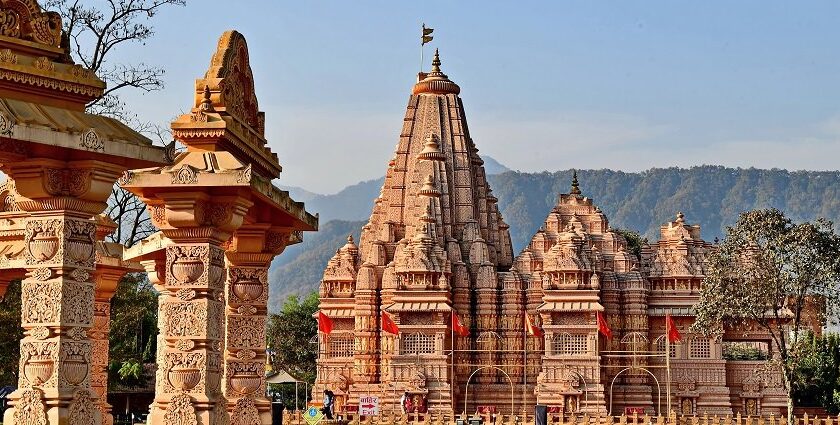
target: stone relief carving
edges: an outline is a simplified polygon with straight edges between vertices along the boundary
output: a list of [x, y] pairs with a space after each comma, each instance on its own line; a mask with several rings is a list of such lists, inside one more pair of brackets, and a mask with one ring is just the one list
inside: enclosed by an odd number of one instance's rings
[[63, 246], [58, 242], [64, 233], [64, 222], [59, 219], [48, 219], [46, 220], [28, 220], [25, 232], [25, 239], [27, 247], [26, 252], [26, 265], [32, 265], [50, 262], [54, 258], [59, 255], [63, 255]]
[[35, 323], [56, 322], [59, 320], [62, 286], [60, 282], [40, 282], [27, 279], [22, 282], [22, 305], [21, 318], [23, 324]]
[[193, 184], [197, 182], [198, 176], [196, 170], [192, 167], [186, 164], [185, 164], [175, 172], [172, 174], [171, 183], [174, 184]]
[[82, 133], [80, 139], [80, 143], [81, 147], [92, 150], [97, 151], [104, 151], [104, 140], [97, 134], [96, 130], [92, 128]]
[[74, 393], [74, 397], [70, 407], [69, 423], [75, 425], [93, 425], [96, 423], [95, 418], [99, 413], [88, 390], [78, 390]]
[[[15, 124], [15, 120], [7, 113], [3, 111], [0, 111], [0, 135], [5, 136], [11, 136], [13, 132]], [[0, 53], [0, 60], [2, 60], [2, 53]]]
[[65, 258], [65, 262], [72, 265], [94, 269], [94, 245], [96, 228], [96, 224], [90, 221], [69, 220], [65, 220], [64, 226]]
[[228, 277], [230, 293], [240, 302], [264, 302], [267, 298], [267, 270], [264, 268], [250, 267], [228, 267]]
[[168, 279], [167, 286], [174, 285], [204, 285], [208, 284], [205, 263], [208, 253], [208, 245], [179, 245], [167, 247], [167, 268], [169, 272], [167, 276], [171, 276], [175, 280]]
[[231, 425], [261, 425], [261, 420], [257, 409], [252, 397], [242, 397], [236, 402], [231, 415]]
[[73, 386], [83, 383], [89, 374], [89, 366], [91, 359], [91, 347], [89, 342], [62, 342], [59, 356], [60, 358], [62, 372], [60, 378], [62, 385]]
[[73, 169], [69, 168], [57, 169], [49, 168], [45, 170], [45, 189], [50, 195], [57, 196], [79, 196], [85, 193], [88, 189], [88, 184], [90, 180], [91, 170], [87, 169]]
[[230, 339], [229, 345], [233, 347], [248, 348], [260, 348], [264, 346], [265, 342], [265, 317], [232, 316], [228, 318], [229, 323], [228, 325], [231, 330], [229, 337]]
[[172, 398], [167, 407], [164, 417], [164, 425], [198, 425], [198, 423], [194, 407], [190, 396], [184, 393], [180, 393], [173, 397]]
[[19, 401], [15, 407], [14, 420], [17, 425], [47, 425], [45, 407], [42, 398], [42, 393], [40, 389], [32, 389], [24, 390]]

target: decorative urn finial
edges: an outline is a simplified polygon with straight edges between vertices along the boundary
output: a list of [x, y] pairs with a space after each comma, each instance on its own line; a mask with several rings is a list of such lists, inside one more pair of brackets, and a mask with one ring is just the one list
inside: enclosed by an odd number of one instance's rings
[[579, 184], [576, 170], [573, 170], [573, 175], [570, 194], [575, 195], [581, 195], [581, 191], [579, 187]]

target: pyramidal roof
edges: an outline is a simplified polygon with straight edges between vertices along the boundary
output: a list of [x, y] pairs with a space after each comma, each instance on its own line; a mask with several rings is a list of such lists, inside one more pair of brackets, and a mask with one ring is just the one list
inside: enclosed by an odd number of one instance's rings
[[379, 262], [365, 256], [370, 250], [365, 247], [373, 243], [397, 244], [402, 239], [419, 241], [423, 238], [446, 250], [449, 261], [471, 263], [468, 253], [474, 241], [482, 241], [487, 248], [486, 257], [481, 260], [506, 270], [512, 263], [512, 250], [509, 233], [487, 182], [482, 160], [469, 132], [459, 87], [442, 72], [440, 57], [436, 50], [431, 73], [420, 73], [409, 100], [400, 136], [393, 158], [389, 163], [381, 193], [375, 201], [369, 223], [364, 226], [360, 243], [360, 251], [363, 261]]

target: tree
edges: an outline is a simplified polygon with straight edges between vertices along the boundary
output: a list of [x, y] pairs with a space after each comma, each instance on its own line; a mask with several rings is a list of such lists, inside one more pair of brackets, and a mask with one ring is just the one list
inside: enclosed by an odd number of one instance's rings
[[796, 385], [797, 350], [803, 328], [821, 326], [826, 317], [836, 317], [840, 292], [840, 237], [835, 233], [831, 222], [820, 218], [813, 222], [794, 223], [779, 210], [765, 209], [742, 213], [734, 227], [727, 228], [726, 237], [709, 259], [709, 266], [696, 310], [694, 329], [706, 335], [721, 335], [725, 329], [737, 331], [743, 324], [756, 324], [766, 331], [770, 337], [788, 394], [788, 419], [793, 420], [793, 392]]
[[111, 302], [111, 324], [109, 336], [109, 374], [111, 380], [118, 380], [127, 385], [143, 385], [143, 364], [154, 359], [156, 351], [156, 338], [158, 333], [157, 322], [157, 299], [158, 295], [144, 274], [130, 274], [121, 280]]
[[[297, 379], [313, 385], [316, 375], [317, 345], [309, 343], [317, 334], [317, 323], [313, 316], [318, 309], [319, 300], [317, 292], [313, 292], [301, 301], [297, 295], [290, 295], [285, 302], [279, 314], [270, 314], [267, 330], [267, 343], [270, 363], [273, 370], [284, 370]], [[276, 389], [288, 409], [298, 408], [294, 405], [295, 395], [293, 386]], [[308, 399], [309, 393], [302, 397], [304, 402]]]
[[[164, 89], [163, 77], [165, 72], [164, 68], [142, 63], [116, 63], [112, 61], [113, 53], [133, 44], [143, 45], [155, 33], [150, 21], [160, 11], [168, 6], [185, 6], [185, 0], [112, 0], [89, 2], [78, 0], [49, 0], [44, 3], [45, 9], [56, 11], [61, 15], [65, 33], [64, 38], [69, 45], [72, 60], [95, 72], [107, 85], [103, 95], [86, 105], [88, 112], [112, 117], [149, 136], [159, 144], [166, 144], [169, 134], [159, 126], [141, 120], [127, 108], [120, 96], [127, 88], [147, 92]], [[132, 194], [115, 185], [105, 213], [118, 224], [118, 229], [107, 239], [130, 246], [154, 232], [144, 204]], [[167, 147], [174, 151], [174, 142]]]
[[622, 229], [614, 229], [614, 231], [624, 237], [627, 243], [627, 249], [630, 254], [634, 255], [637, 260], [641, 262], [641, 252], [643, 245], [647, 244], [647, 239], [642, 237], [637, 231], [628, 229]]
[[10, 282], [4, 297], [0, 298], [0, 328], [5, 333], [0, 340], [0, 387], [5, 386], [17, 386], [18, 382], [20, 347], [19, 341], [23, 338], [23, 330], [21, 327], [21, 284], [20, 280], [16, 280]]
[[793, 394], [797, 404], [807, 406], [821, 406], [830, 414], [837, 414], [840, 410], [840, 335], [833, 333], [822, 335], [810, 333], [802, 338], [795, 350], [798, 356], [794, 371], [795, 376]]
[[286, 301], [280, 313], [270, 315], [267, 333], [267, 345], [272, 352], [271, 365], [274, 370], [285, 370], [297, 378], [310, 384], [314, 383], [316, 372], [315, 361], [317, 356], [316, 345], [309, 343], [311, 339], [317, 335], [317, 323], [313, 316], [318, 309], [318, 292], [313, 292], [301, 301], [297, 295], [291, 295]]

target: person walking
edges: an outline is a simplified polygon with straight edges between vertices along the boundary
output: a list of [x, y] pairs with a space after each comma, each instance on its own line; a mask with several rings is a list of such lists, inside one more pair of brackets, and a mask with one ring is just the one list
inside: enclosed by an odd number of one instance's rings
[[324, 397], [322, 411], [328, 420], [333, 420], [334, 397], [334, 393], [326, 388], [324, 391]]

